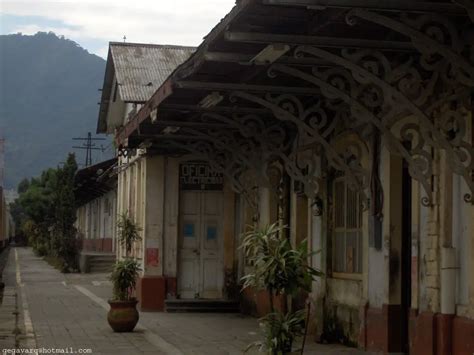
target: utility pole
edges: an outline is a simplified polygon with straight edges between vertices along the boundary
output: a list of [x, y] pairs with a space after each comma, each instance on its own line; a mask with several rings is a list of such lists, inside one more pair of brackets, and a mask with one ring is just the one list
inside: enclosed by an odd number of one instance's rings
[[103, 151], [103, 147], [95, 147], [95, 143], [92, 142], [95, 141], [103, 141], [106, 139], [104, 138], [92, 138], [91, 132], [88, 132], [88, 133], [87, 137], [77, 137], [73, 138], [73, 140], [84, 141], [86, 142], [81, 145], [83, 146], [73, 146], [74, 149], [86, 149], [85, 167], [91, 166], [92, 164], [92, 151], [95, 150], [99, 150]]

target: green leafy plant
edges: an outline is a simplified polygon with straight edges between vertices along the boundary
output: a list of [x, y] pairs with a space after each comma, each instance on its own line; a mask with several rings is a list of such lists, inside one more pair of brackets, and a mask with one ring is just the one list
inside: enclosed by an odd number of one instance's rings
[[126, 258], [116, 262], [110, 278], [113, 284], [113, 292], [114, 300], [121, 301], [128, 301], [132, 299], [133, 292], [136, 286], [136, 283], [139, 276], [141, 269], [137, 261], [131, 258]]
[[305, 310], [301, 310], [293, 313], [289, 312], [285, 314], [278, 312], [270, 313], [260, 319], [260, 326], [263, 332], [264, 337], [263, 340], [254, 342], [247, 347], [246, 351], [256, 347], [259, 351], [274, 355], [283, 355], [291, 352], [293, 343], [297, 337], [302, 337], [305, 333]]
[[118, 229], [118, 237], [120, 244], [124, 247], [126, 252], [126, 256], [130, 255], [134, 243], [141, 240], [140, 231], [141, 233], [142, 229], [136, 225], [134, 221], [130, 218], [127, 211], [119, 216], [118, 225], [117, 223]]
[[57, 259], [62, 264], [60, 268], [63, 272], [75, 271], [77, 267], [76, 262], [78, 253], [76, 239], [76, 230], [74, 226], [76, 215], [76, 210], [74, 190], [74, 178], [77, 170], [77, 166], [74, 154], [69, 154], [64, 164], [60, 167], [47, 169], [37, 178], [25, 179], [19, 184], [18, 189], [19, 196], [12, 205], [12, 214], [15, 220], [17, 233], [27, 240], [37, 254], [41, 256], [47, 256]]
[[272, 294], [284, 294], [293, 296], [298, 292], [302, 290], [310, 292], [312, 281], [318, 276], [323, 275], [320, 271], [313, 268], [307, 263], [309, 258], [313, 253], [309, 253], [306, 239], [294, 248], [282, 232], [286, 227], [281, 227], [276, 224], [272, 224], [261, 229], [253, 229], [245, 234], [241, 248], [243, 248], [247, 259], [253, 266], [252, 271], [243, 277], [243, 288], [252, 287], [258, 289], [263, 289], [267, 290]]
[[244, 235], [241, 247], [244, 251], [247, 260], [252, 266], [252, 271], [243, 277], [243, 289], [251, 287], [257, 290], [264, 290], [268, 291], [271, 312], [260, 320], [264, 333], [264, 341], [251, 344], [271, 354], [284, 354], [290, 352], [294, 340], [305, 333], [301, 330], [305, 328], [304, 311], [292, 312], [290, 303], [288, 313], [284, 314], [275, 311], [273, 301], [274, 295], [284, 295], [290, 298], [297, 295], [300, 291], [311, 292], [312, 281], [323, 273], [307, 264], [310, 256], [314, 254], [309, 252], [306, 239], [294, 248], [286, 237], [284, 231], [287, 227], [273, 224], [259, 229], [254, 227]]
[[110, 278], [113, 283], [113, 288], [114, 300], [123, 301], [127, 301], [133, 299], [132, 295], [135, 288], [138, 277], [141, 270], [139, 263], [134, 258], [130, 256], [132, 249], [134, 243], [142, 239], [140, 235], [141, 228], [139, 228], [126, 212], [119, 216], [118, 225], [118, 238], [121, 245], [125, 248], [126, 254], [124, 259], [116, 262]]

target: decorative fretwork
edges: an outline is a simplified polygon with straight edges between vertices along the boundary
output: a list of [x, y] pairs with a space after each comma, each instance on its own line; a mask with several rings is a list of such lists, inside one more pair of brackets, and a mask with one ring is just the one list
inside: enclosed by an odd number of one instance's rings
[[262, 117], [251, 115], [227, 117], [219, 114], [204, 114], [200, 120], [210, 120], [228, 123], [229, 129], [225, 130], [211, 129], [203, 131], [191, 128], [180, 128], [179, 134], [196, 137], [196, 141], [185, 143], [173, 140], [171, 134], [169, 145], [190, 152], [195, 158], [208, 161], [212, 168], [221, 173], [229, 180], [235, 190], [243, 195], [251, 206], [256, 209], [258, 203], [257, 186], [268, 188], [281, 198], [280, 179], [274, 179], [275, 167], [274, 163], [278, 162], [288, 175], [305, 186], [305, 191], [309, 197], [316, 197], [319, 187], [316, 175], [317, 163], [315, 155], [297, 161], [298, 154], [292, 151], [293, 139], [282, 124], [267, 125]]
[[[242, 99], [256, 103], [271, 110], [277, 119], [293, 123], [297, 128], [298, 134], [313, 145], [321, 146], [330, 166], [337, 170], [344, 172], [352, 188], [365, 193], [368, 186], [370, 172], [362, 166], [360, 156], [355, 156], [349, 148], [342, 152], [338, 152], [332, 145], [328, 137], [334, 132], [335, 124], [338, 120], [338, 116], [333, 116], [332, 120], [328, 119], [327, 108], [323, 108], [320, 102], [309, 107], [305, 107], [299, 98], [293, 95], [286, 94], [282, 95], [274, 95], [268, 94], [263, 97], [248, 93], [239, 91], [231, 93], [231, 100]], [[298, 164], [297, 154], [280, 156], [287, 171], [295, 180], [303, 182], [305, 189], [305, 194], [312, 199], [317, 196], [319, 185], [316, 175], [317, 161], [317, 155], [313, 154], [308, 155], [302, 167]], [[341, 118], [348, 115], [341, 114]], [[266, 149], [271, 152], [271, 147]]]
[[[416, 59], [410, 58], [393, 68], [389, 59], [380, 52], [365, 50], [354, 51], [342, 50], [340, 55], [310, 46], [298, 46], [295, 51], [295, 57], [312, 56], [322, 58], [338, 65], [336, 68], [322, 69], [314, 67], [311, 73], [277, 63], [271, 67], [269, 75], [273, 76], [277, 73], [283, 73], [311, 83], [320, 87], [322, 95], [330, 100], [340, 100], [347, 104], [352, 115], [359, 124], [370, 123], [382, 133], [391, 150], [401, 155], [408, 163], [411, 176], [422, 184], [427, 195], [423, 202], [426, 206], [432, 202], [431, 182], [432, 166], [431, 147], [446, 150], [450, 166], [454, 172], [462, 176], [473, 192], [474, 186], [469, 171], [474, 168], [472, 145], [463, 140], [466, 132], [466, 123], [459, 111], [451, 109], [453, 101], [459, 100], [455, 95], [440, 97], [434, 95], [434, 86], [438, 83], [439, 76], [437, 72], [432, 72], [428, 79], [422, 77], [413, 64]], [[395, 124], [411, 115], [417, 118], [405, 124]], [[406, 140], [411, 144], [405, 145], [401, 142]], [[465, 196], [465, 200], [470, 200], [471, 196]], [[430, 118], [437, 117], [437, 121]]]
[[431, 71], [437, 71], [441, 73], [446, 82], [457, 83], [470, 87], [474, 86], [474, 58], [472, 38], [467, 33], [464, 37], [460, 32], [462, 26], [458, 26], [449, 19], [437, 14], [425, 14], [414, 17], [402, 13], [397, 19], [362, 9], [354, 9], [348, 13], [346, 19], [349, 24], [357, 24], [357, 17], [374, 23], [402, 34], [410, 38], [413, 45], [422, 55], [420, 62], [424, 69]]
[[253, 115], [227, 117], [217, 114], [204, 114], [205, 118], [227, 122], [230, 127], [237, 128], [245, 139], [243, 143], [249, 147], [245, 155], [249, 157], [254, 156], [252, 169], [258, 172], [258, 180], [264, 182], [263, 186], [271, 187], [278, 196], [278, 191], [275, 190], [275, 184], [268, 184], [271, 180], [268, 175], [271, 169], [271, 163], [274, 161], [280, 161], [287, 174], [296, 181], [300, 182], [304, 185], [305, 193], [310, 197], [314, 197], [318, 194], [319, 188], [319, 184], [316, 175], [317, 165], [316, 156], [311, 156], [302, 160], [297, 158], [298, 154], [292, 151], [292, 137], [289, 137], [287, 130], [280, 125], [274, 124], [267, 127], [261, 117]]

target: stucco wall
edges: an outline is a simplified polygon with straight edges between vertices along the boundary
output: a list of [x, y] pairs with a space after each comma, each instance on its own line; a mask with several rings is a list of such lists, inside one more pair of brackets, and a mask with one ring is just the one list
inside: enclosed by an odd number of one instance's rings
[[[101, 251], [108, 251], [110, 252], [114, 250], [114, 243], [116, 236], [116, 215], [117, 193], [114, 189], [98, 198], [78, 207], [76, 211], [76, 226], [79, 238], [85, 240], [81, 243], [84, 249], [106, 249]], [[110, 242], [102, 243], [90, 242], [90, 240], [104, 240], [109, 238]], [[105, 248], [100, 246], [105, 244]]]

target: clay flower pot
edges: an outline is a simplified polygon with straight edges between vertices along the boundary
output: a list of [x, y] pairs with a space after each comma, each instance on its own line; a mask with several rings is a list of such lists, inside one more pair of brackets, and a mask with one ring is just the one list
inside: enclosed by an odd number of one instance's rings
[[114, 332], [132, 332], [138, 322], [139, 318], [139, 314], [136, 308], [138, 301], [135, 299], [127, 301], [119, 301], [109, 300], [108, 302], [110, 305], [110, 309], [107, 316], [108, 322]]

